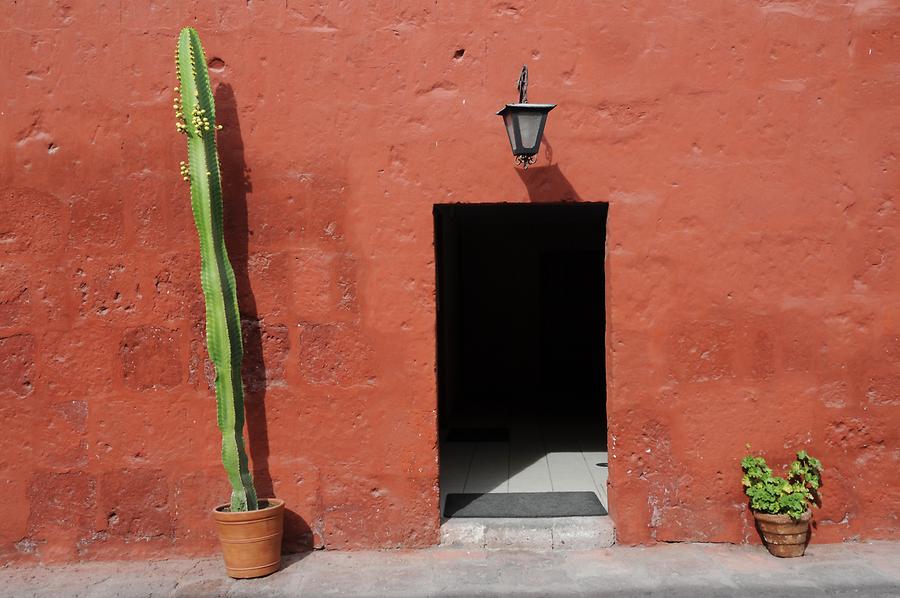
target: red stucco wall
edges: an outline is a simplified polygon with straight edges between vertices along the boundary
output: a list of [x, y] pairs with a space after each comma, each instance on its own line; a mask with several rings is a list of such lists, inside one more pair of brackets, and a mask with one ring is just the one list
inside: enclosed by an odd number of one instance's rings
[[[424, 546], [438, 541], [432, 204], [450, 202], [609, 201], [607, 280], [611, 502], [620, 542], [755, 540], [739, 484], [738, 460], [746, 442], [778, 461], [805, 445], [828, 467], [815, 541], [897, 537], [900, 400], [900, 336], [897, 190], [900, 183], [900, 5], [890, 1], [580, 2], [159, 2], [19, 0], [0, 7], [0, 422], [0, 557], [19, 561], [141, 557], [210, 552], [216, 548], [208, 510], [227, 497], [203, 343], [197, 249], [186, 189], [177, 172], [185, 151], [171, 111], [174, 39], [181, 25], [197, 26], [216, 68], [229, 238], [246, 319], [251, 450], [261, 489], [286, 499], [289, 541], [333, 548]], [[496, 110], [516, 97], [514, 84], [523, 61], [531, 67], [530, 100], [555, 103], [539, 167], [524, 173], [514, 167]]]

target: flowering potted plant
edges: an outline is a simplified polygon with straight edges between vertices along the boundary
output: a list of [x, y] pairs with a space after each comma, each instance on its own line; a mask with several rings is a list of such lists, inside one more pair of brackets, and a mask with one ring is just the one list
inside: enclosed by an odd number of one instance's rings
[[820, 487], [822, 466], [819, 460], [809, 455], [805, 450], [798, 451], [795, 461], [791, 464], [786, 478], [775, 476], [763, 457], [748, 455], [742, 459], [743, 481], [744, 490], [750, 500], [750, 507], [765, 545], [771, 554], [780, 557], [795, 557], [802, 556], [808, 543], [811, 515], [810, 504], [819, 501], [818, 491]]

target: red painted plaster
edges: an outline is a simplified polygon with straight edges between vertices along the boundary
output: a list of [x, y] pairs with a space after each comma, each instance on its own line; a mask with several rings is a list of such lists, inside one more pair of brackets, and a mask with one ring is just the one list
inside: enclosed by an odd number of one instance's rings
[[[432, 204], [454, 202], [609, 201], [607, 287], [611, 502], [619, 541], [756, 541], [740, 489], [738, 463], [747, 442], [777, 462], [804, 446], [825, 461], [824, 507], [816, 514], [815, 542], [897, 537], [900, 488], [896, 481], [900, 411], [900, 339], [897, 188], [900, 181], [900, 9], [890, 1], [620, 2], [145, 2], [36, 0], [4, 3], [0, 15], [0, 418], [4, 422], [0, 450], [0, 558], [24, 562], [209, 553], [216, 550], [209, 510], [227, 498], [204, 344], [196, 242], [187, 194], [177, 167], [185, 152], [171, 109], [175, 37], [181, 25], [198, 27], [215, 68], [230, 247], [238, 275], [245, 325], [250, 446], [260, 488], [287, 501], [288, 544], [343, 548], [428, 546], [438, 540], [434, 274]], [[550, 116], [545, 149], [533, 170], [516, 170], [496, 110], [515, 97], [515, 81], [523, 61], [531, 67], [530, 99], [559, 105]]]

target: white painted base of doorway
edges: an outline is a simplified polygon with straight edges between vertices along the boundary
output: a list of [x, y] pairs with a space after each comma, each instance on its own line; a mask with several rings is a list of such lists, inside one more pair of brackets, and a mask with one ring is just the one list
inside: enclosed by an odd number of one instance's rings
[[452, 518], [444, 521], [441, 527], [441, 546], [474, 549], [516, 549], [539, 550], [562, 549], [587, 550], [611, 547], [616, 540], [612, 521], [609, 516], [597, 517], [525, 518]]

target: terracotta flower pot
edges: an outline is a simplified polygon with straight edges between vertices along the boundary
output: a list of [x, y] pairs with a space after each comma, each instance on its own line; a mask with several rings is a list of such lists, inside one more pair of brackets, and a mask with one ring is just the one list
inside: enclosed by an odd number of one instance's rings
[[221, 505], [213, 510], [228, 576], [234, 578], [252, 578], [266, 576], [280, 569], [283, 527], [284, 501], [271, 498], [259, 500], [260, 509], [253, 511], [229, 512], [229, 505]]
[[809, 540], [809, 535], [811, 511], [808, 509], [796, 522], [787, 515], [774, 515], [753, 511], [757, 526], [762, 536], [764, 543], [771, 554], [778, 557], [802, 557]]

